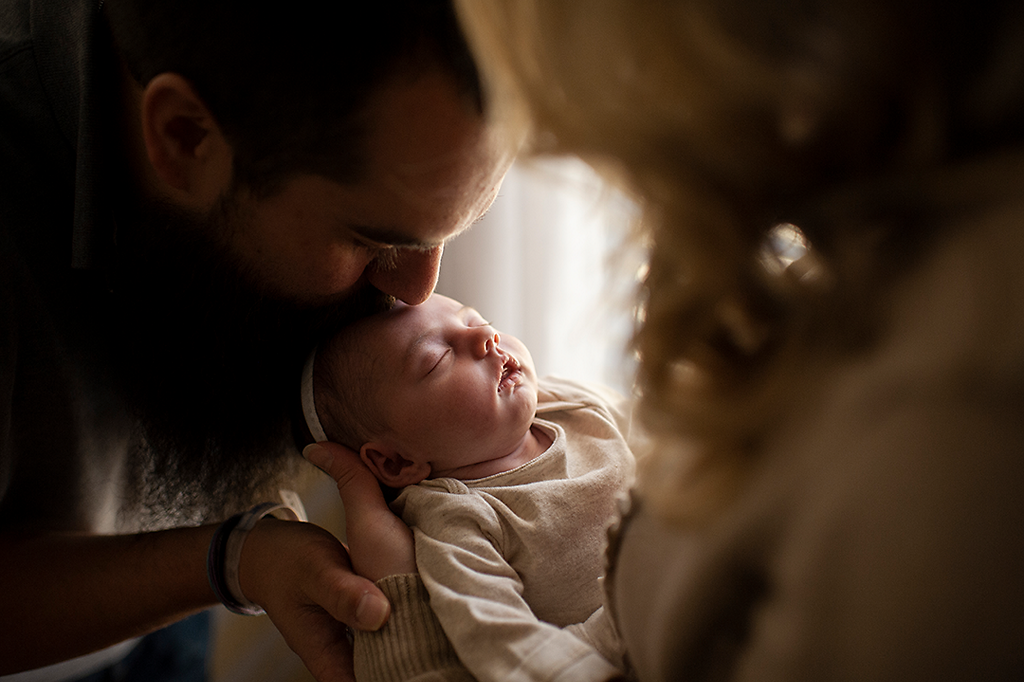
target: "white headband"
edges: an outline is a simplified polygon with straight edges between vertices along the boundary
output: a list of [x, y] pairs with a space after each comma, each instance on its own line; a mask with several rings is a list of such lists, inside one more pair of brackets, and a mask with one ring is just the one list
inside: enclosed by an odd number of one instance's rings
[[301, 392], [302, 409], [306, 424], [315, 442], [320, 442], [328, 440], [317, 414], [314, 396], [313, 379], [313, 373], [316, 350], [315, 348], [310, 354], [305, 364], [302, 375]]

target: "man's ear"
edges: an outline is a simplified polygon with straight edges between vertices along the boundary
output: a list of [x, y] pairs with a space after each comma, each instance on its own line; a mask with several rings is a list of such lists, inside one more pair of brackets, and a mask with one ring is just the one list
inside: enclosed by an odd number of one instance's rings
[[232, 177], [233, 152], [212, 114], [187, 79], [176, 73], [162, 73], [153, 78], [143, 90], [140, 113], [143, 139], [150, 163], [167, 190], [191, 208], [207, 208], [229, 187]]
[[362, 460], [380, 481], [391, 488], [400, 488], [418, 483], [427, 478], [430, 472], [430, 466], [426, 463], [417, 463], [404, 458], [392, 448], [379, 442], [372, 442], [363, 445], [359, 453]]

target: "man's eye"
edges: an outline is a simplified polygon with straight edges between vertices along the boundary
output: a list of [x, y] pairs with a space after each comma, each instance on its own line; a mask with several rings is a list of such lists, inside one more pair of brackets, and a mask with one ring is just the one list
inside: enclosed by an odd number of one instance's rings
[[370, 240], [356, 232], [352, 232], [350, 235], [352, 243], [358, 248], [364, 249], [375, 254], [381, 254], [396, 251], [394, 245], [374, 241]]

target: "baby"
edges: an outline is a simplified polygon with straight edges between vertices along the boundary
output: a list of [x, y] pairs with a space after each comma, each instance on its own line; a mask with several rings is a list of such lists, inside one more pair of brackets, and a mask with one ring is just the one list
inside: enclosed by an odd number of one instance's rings
[[314, 439], [331, 440], [353, 448], [382, 484], [401, 491], [390, 507], [414, 530], [416, 565], [430, 597], [430, 604], [460, 661], [476, 679], [548, 679], [553, 669], [573, 670], [578, 679], [607, 679], [615, 675], [619, 647], [604, 615], [601, 584], [607, 529], [634, 474], [634, 460], [627, 443], [630, 426], [623, 399], [606, 390], [552, 378], [538, 381], [528, 349], [517, 338], [500, 334], [473, 309], [436, 293], [421, 306], [401, 306], [351, 325], [322, 345], [307, 365], [303, 383], [303, 408]]

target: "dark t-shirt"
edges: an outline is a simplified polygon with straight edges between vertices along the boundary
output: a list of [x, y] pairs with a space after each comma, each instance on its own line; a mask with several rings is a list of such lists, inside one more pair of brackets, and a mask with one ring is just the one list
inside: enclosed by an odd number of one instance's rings
[[0, 319], [0, 529], [58, 528], [103, 531], [118, 531], [117, 510], [122, 467], [131, 430], [126, 411], [95, 366], [86, 357], [87, 340], [96, 337], [95, 314], [104, 294], [102, 262], [113, 235], [112, 222], [102, 216], [103, 183], [110, 180], [104, 164], [112, 148], [101, 124], [113, 114], [112, 85], [103, 80], [117, 72], [109, 68], [110, 50], [94, 3], [72, 0], [61, 2], [5, 2], [0, 13]]

